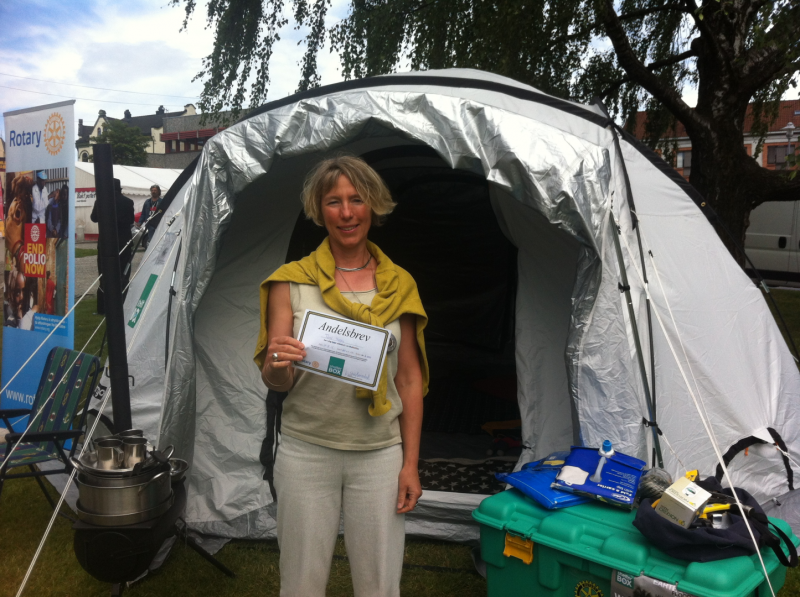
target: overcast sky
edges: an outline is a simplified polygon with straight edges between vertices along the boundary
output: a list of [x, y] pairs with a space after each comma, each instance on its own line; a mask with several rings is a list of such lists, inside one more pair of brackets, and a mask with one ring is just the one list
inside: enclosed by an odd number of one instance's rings
[[[180, 33], [184, 12], [182, 7], [171, 7], [166, 0], [137, 0], [133, 2], [102, 0], [0, 0], [0, 113], [75, 98], [75, 118], [93, 125], [101, 108], [111, 117], [122, 117], [126, 108], [135, 116], [152, 113], [162, 104], [170, 111], [182, 110], [186, 103], [196, 103], [202, 85], [192, 80], [201, 67], [201, 60], [212, 51], [213, 33], [206, 29], [204, 1], [198, 2], [198, 9], [187, 30]], [[305, 48], [296, 44], [304, 35], [290, 26], [284, 28], [271, 63], [271, 83], [268, 99], [276, 99], [295, 92], [300, 76], [299, 62]], [[341, 80], [338, 57], [325, 49], [319, 59], [323, 85]], [[329, 16], [332, 21], [345, 15], [348, 0], [334, 0]], [[6, 137], [0, 118], [0, 136]], [[115, 91], [88, 88], [101, 87]]]

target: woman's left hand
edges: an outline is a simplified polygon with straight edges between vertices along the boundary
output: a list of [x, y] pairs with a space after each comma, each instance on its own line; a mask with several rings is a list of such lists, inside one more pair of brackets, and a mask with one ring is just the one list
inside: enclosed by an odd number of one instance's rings
[[407, 465], [402, 468], [399, 477], [399, 487], [397, 505], [397, 514], [403, 514], [412, 511], [415, 507], [422, 494], [421, 484], [419, 478], [419, 474], [417, 466], [411, 465]]

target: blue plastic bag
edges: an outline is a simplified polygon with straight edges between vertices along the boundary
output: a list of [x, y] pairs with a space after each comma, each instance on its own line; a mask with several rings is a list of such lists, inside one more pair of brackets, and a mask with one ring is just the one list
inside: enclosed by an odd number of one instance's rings
[[524, 465], [520, 471], [509, 473], [495, 473], [496, 479], [511, 485], [547, 509], [557, 509], [589, 502], [590, 499], [574, 494], [553, 489], [551, 487], [569, 452], [554, 452], [544, 459]]

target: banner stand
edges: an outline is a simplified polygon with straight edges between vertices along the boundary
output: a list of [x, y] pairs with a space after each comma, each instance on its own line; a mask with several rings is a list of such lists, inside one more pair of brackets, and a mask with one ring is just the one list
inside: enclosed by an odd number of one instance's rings
[[[75, 198], [74, 99], [63, 102], [3, 113], [7, 135], [3, 201], [4, 227], [4, 286], [2, 381], [4, 387], [52, 330], [52, 335], [0, 397], [0, 408], [31, 408], [47, 356], [53, 347], [60, 346], [72, 349], [74, 345], [74, 315], [61, 322], [74, 303], [75, 263]], [[21, 419], [14, 429], [23, 429]]]

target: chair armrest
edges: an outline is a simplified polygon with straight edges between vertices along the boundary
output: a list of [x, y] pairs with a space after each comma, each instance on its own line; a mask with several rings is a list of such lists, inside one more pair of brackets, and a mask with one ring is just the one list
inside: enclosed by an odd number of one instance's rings
[[26, 416], [31, 414], [32, 409], [0, 409], [0, 418], [9, 418], [13, 417]]
[[[51, 431], [47, 432], [36, 432], [25, 434], [23, 439], [25, 443], [35, 443], [47, 441], [60, 442], [72, 439], [76, 439], [84, 433], [83, 430], [79, 429], [75, 430]], [[20, 441], [22, 433], [11, 432], [6, 435], [6, 443], [10, 446]]]

